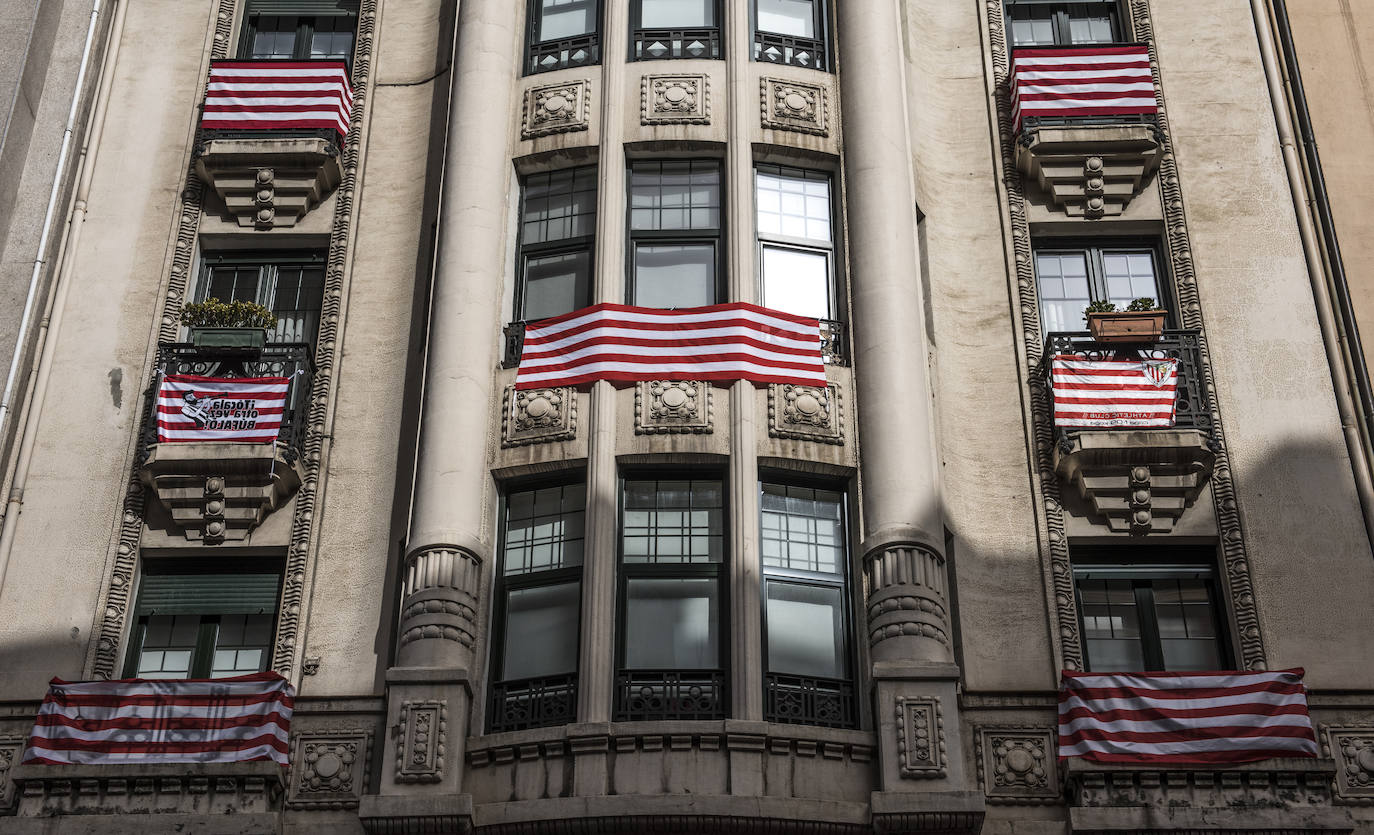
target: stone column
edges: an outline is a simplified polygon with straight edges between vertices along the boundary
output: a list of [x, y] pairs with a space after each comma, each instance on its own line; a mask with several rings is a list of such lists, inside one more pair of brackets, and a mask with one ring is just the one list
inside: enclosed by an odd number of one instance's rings
[[[963, 758], [948, 606], [942, 514], [929, 375], [929, 354], [920, 280], [911, 149], [908, 130], [900, 0], [853, 0], [837, 4], [844, 154], [861, 465], [861, 497], [865, 534], [862, 548], [868, 598], [868, 631], [881, 757], [881, 790], [873, 797], [873, 816], [897, 821], [932, 812], [981, 817], [982, 795], [970, 792]], [[919, 728], [944, 744], [918, 745], [914, 736]]]
[[522, 21], [509, 0], [464, 0], [459, 9], [445, 156], [438, 258], [431, 299], [430, 328], [411, 526], [406, 548], [396, 666], [388, 670], [386, 737], [380, 795], [366, 797], [359, 817], [395, 832], [424, 820], [457, 830], [470, 823], [471, 799], [460, 791], [471, 699], [480, 686], [472, 677], [482, 576], [490, 573], [490, 529], [484, 522], [492, 504], [492, 484], [487, 468], [487, 434], [495, 400], [494, 373], [500, 339], [500, 309], [512, 177], [506, 130], [492, 130], [492, 114], [506, 115], [514, 110]]

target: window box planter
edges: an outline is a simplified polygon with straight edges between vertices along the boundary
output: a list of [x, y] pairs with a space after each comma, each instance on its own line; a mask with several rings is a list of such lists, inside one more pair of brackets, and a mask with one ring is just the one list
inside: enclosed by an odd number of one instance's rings
[[267, 331], [261, 328], [196, 327], [191, 329], [191, 342], [203, 354], [215, 356], [258, 356], [266, 345]]
[[1088, 326], [1094, 340], [1104, 343], [1152, 343], [1160, 340], [1164, 327], [1166, 310], [1151, 310], [1134, 312], [1123, 311], [1087, 314]]

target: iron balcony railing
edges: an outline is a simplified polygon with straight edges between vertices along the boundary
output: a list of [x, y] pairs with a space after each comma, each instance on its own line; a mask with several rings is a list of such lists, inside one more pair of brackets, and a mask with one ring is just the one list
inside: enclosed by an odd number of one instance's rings
[[809, 38], [784, 35], [759, 31], [754, 34], [754, 61], [788, 65], [823, 71], [828, 69], [828, 61], [825, 41]]
[[[1145, 344], [1096, 342], [1088, 332], [1055, 332], [1047, 335], [1039, 376], [1053, 398], [1053, 391], [1049, 388], [1052, 359], [1057, 355], [1072, 355], [1090, 359], [1178, 359], [1178, 371], [1175, 428], [1197, 429], [1210, 436], [1213, 432], [1210, 403], [1207, 398], [1198, 330], [1166, 330], [1158, 340]], [[1075, 427], [1071, 432], [1103, 430]]]
[[577, 674], [500, 682], [492, 686], [489, 716], [489, 729], [492, 733], [568, 724], [576, 719], [577, 687]]
[[639, 29], [632, 32], [633, 61], [677, 59], [721, 59], [721, 33], [719, 27], [687, 29]]
[[622, 670], [616, 676], [614, 721], [721, 719], [725, 718], [726, 698], [724, 673], [719, 670]]
[[154, 410], [144, 426], [142, 452], [144, 459], [157, 442], [156, 401], [161, 382], [165, 375], [192, 375], [223, 378], [287, 377], [290, 381], [281, 427], [276, 443], [287, 462], [294, 462], [303, 451], [311, 386], [314, 370], [311, 345], [304, 343], [269, 343], [255, 356], [219, 356], [189, 343], [159, 343], [153, 394]]
[[851, 682], [843, 680], [775, 674], [765, 676], [764, 717], [766, 721], [840, 728], [854, 728], [857, 722], [855, 692]]
[[542, 42], [531, 45], [528, 51], [526, 74], [534, 74], [574, 67], [596, 65], [600, 63], [600, 46], [598, 33], [590, 33], [559, 40]]

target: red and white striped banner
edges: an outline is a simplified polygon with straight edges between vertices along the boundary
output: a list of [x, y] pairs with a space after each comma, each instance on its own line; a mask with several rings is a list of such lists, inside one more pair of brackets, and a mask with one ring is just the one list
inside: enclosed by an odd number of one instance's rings
[[1011, 94], [1013, 111], [1014, 131], [1020, 132], [1023, 117], [1086, 117], [1116, 115], [1149, 115], [1158, 113], [1148, 48], [1144, 43], [1121, 46], [1083, 46], [1067, 48], [1035, 48], [1015, 51], [1013, 57]]
[[759, 386], [777, 382], [824, 387], [826, 379], [817, 320], [741, 303], [675, 310], [602, 304], [527, 325], [515, 387], [521, 389], [581, 385], [600, 380], [624, 383], [666, 378], [717, 381], [747, 380]]
[[342, 135], [348, 134], [353, 104], [353, 93], [345, 62], [338, 60], [300, 62], [267, 60], [238, 61], [212, 61], [201, 127], [208, 130], [335, 129]]
[[109, 681], [69, 682], [54, 678], [41, 706], [22, 762], [48, 764], [89, 764], [274, 761], [286, 767], [289, 748], [289, 733], [295, 690], [286, 680], [273, 671], [224, 679], [168, 680], [129, 679]]
[[1317, 757], [1318, 751], [1302, 679], [1303, 669], [1257, 673], [1237, 672], [1063, 673], [1059, 702], [1059, 758], [1079, 757], [1099, 763], [1151, 763], [1185, 765], [1250, 762], [1277, 757]]
[[1172, 427], [1175, 422], [1179, 360], [1173, 358], [1157, 360], [1089, 359], [1074, 355], [1057, 355], [1052, 359], [1051, 370], [1055, 426], [1063, 427]]
[[283, 419], [290, 378], [282, 377], [240, 378], [215, 378], [190, 375], [167, 375], [162, 379], [157, 404], [157, 443], [200, 441], [219, 441], [257, 443], [272, 443], [278, 438]]

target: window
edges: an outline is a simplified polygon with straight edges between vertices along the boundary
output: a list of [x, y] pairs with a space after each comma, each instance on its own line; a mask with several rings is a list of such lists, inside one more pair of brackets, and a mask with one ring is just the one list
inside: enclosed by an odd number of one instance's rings
[[630, 279], [629, 304], [662, 308], [685, 308], [716, 304], [723, 271], [720, 267], [722, 214], [720, 163], [714, 160], [633, 161], [629, 174]]
[[511, 492], [506, 496], [500, 572], [496, 582], [496, 607], [495, 674], [488, 720], [491, 732], [564, 724], [575, 719], [580, 606], [584, 535], [585, 484], [572, 484]]
[[215, 298], [226, 302], [238, 300], [255, 302], [269, 308], [278, 318], [276, 329], [268, 338], [275, 342], [297, 342], [313, 344], [319, 327], [325, 271], [324, 253], [272, 253], [206, 255], [197, 300]]
[[248, 0], [245, 12], [245, 29], [240, 42], [239, 57], [245, 59], [289, 60], [338, 59], [351, 62], [358, 14], [358, 0]]
[[156, 679], [219, 678], [262, 672], [269, 667], [280, 587], [280, 566], [275, 560], [235, 559], [231, 571], [222, 560], [167, 559], [145, 562], [134, 616], [135, 622], [123, 676]]
[[655, 719], [723, 719], [725, 708], [724, 596], [721, 576], [725, 547], [723, 483], [717, 479], [683, 478], [679, 479], [626, 479], [623, 483], [620, 553], [618, 667], [615, 712], [616, 721]]
[[721, 14], [720, 0], [631, 0], [631, 59], [635, 61], [669, 59], [721, 59]]
[[531, 0], [528, 21], [528, 52], [526, 75], [571, 67], [599, 64], [600, 59], [600, 44], [599, 27], [601, 12], [599, 0]]
[[753, 56], [756, 61], [785, 64], [821, 70], [827, 70], [825, 5], [823, 0], [753, 0], [754, 28]]
[[820, 319], [837, 319], [837, 306], [835, 289], [830, 176], [824, 173], [770, 165], [758, 165], [755, 171], [757, 223], [763, 307]]
[[1184, 564], [1147, 564], [1105, 556], [1088, 561], [1075, 561], [1074, 572], [1087, 669], [1091, 671], [1211, 670], [1228, 669], [1230, 662], [1220, 618], [1214, 568], [1207, 562]]
[[1055, 0], [1008, 0], [1008, 10], [1014, 47], [1023, 47], [1114, 43], [1123, 41], [1122, 19], [1118, 0], [1089, 0], [1078, 2], [1059, 2]]
[[765, 661], [765, 720], [837, 727], [854, 727], [857, 717], [850, 667], [848, 567], [843, 492], [777, 483], [763, 483], [761, 501], [761, 554], [763, 574]]
[[592, 286], [593, 250], [596, 222], [597, 180], [595, 166], [528, 175], [523, 181], [520, 238], [520, 275], [515, 300], [517, 320], [531, 321], [567, 313], [591, 304]]
[[1158, 251], [1151, 245], [1056, 246], [1042, 241], [1035, 247], [1035, 266], [1040, 303], [1041, 326], [1044, 333], [1081, 331], [1085, 328], [1084, 309], [1093, 301], [1108, 300], [1123, 308], [1136, 298], [1151, 297], [1162, 307], [1169, 306], [1160, 271]]

